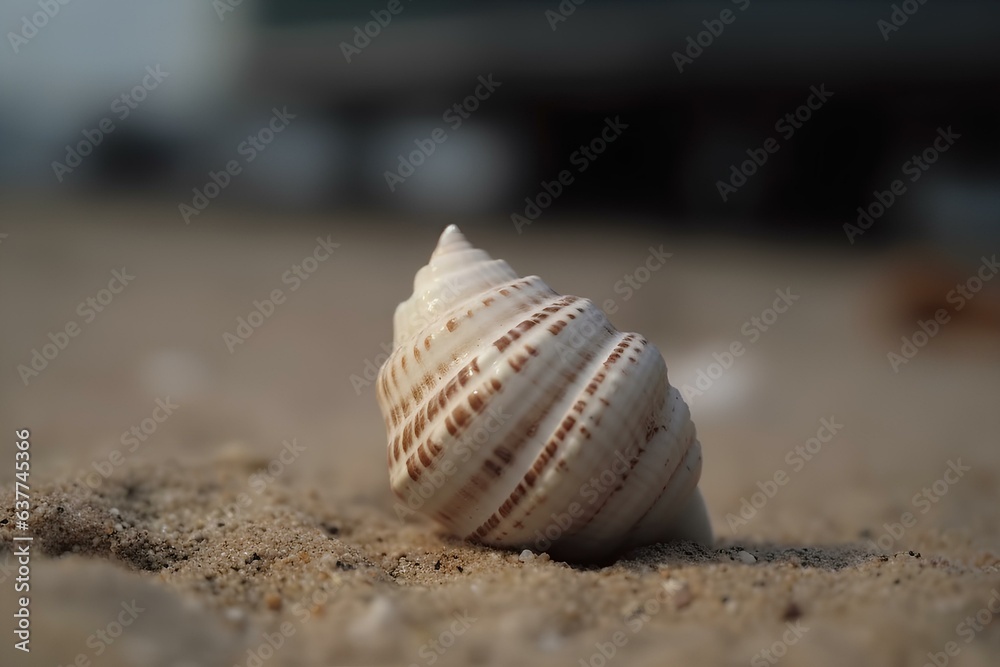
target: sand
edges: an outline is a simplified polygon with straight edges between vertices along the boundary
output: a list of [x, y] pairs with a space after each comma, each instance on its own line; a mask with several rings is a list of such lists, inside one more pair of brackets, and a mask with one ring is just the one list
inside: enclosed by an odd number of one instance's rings
[[[386, 229], [314, 218], [280, 229], [225, 212], [186, 228], [170, 206], [30, 204], [6, 221], [0, 252], [0, 293], [4, 306], [0, 415], [9, 432], [0, 450], [0, 657], [2, 665], [357, 665], [366, 664], [765, 665], [996, 665], [1000, 656], [1000, 613], [999, 355], [996, 332], [958, 314], [897, 373], [886, 357], [918, 323], [893, 284], [891, 259], [872, 252], [788, 249], [634, 232], [602, 238], [599, 224], [567, 239], [558, 227], [535, 224], [520, 237], [506, 227], [464, 226], [470, 238], [525, 273], [539, 273], [559, 291], [614, 300], [616, 325], [645, 333], [664, 353], [674, 385], [691, 383], [735, 340], [747, 350], [691, 404], [706, 458], [701, 485], [718, 540], [710, 547], [681, 543], [640, 548], [607, 567], [587, 566], [462, 543], [420, 518], [399, 519], [386, 480], [383, 424], [364, 374], [391, 336], [390, 314], [434, 244], [437, 228]], [[13, 511], [14, 429], [31, 429], [31, 653], [14, 650], [17, 562]], [[82, 329], [27, 387], [15, 369], [71, 320]], [[613, 286], [661, 243], [674, 254], [669, 264], [626, 300]], [[277, 287], [288, 297], [230, 354], [224, 335]], [[801, 298], [753, 342], [740, 328], [787, 287]], [[89, 322], [76, 309], [123, 267], [137, 277]], [[281, 276], [328, 237], [341, 246], [294, 290]], [[157, 413], [157, 398], [178, 406], [133, 448], [121, 435]], [[821, 434], [825, 419], [839, 427], [807, 461], [790, 454]], [[767, 500], [738, 523], [743, 500]]]

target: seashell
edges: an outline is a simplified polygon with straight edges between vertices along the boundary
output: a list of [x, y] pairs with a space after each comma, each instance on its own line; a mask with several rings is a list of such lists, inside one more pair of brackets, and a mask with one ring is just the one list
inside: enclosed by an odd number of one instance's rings
[[390, 486], [408, 508], [431, 517], [452, 533], [485, 545], [534, 549], [571, 561], [604, 561], [632, 547], [677, 539], [710, 543], [713, 537], [698, 484], [702, 463], [700, 447], [688, 408], [678, 390], [668, 385], [666, 365], [657, 349], [639, 334], [618, 332], [591, 300], [557, 294], [537, 276], [519, 277], [507, 263], [471, 246], [453, 224], [443, 232], [428, 264], [416, 273], [413, 295], [397, 307], [394, 318], [394, 350], [378, 373], [377, 396], [387, 429]]

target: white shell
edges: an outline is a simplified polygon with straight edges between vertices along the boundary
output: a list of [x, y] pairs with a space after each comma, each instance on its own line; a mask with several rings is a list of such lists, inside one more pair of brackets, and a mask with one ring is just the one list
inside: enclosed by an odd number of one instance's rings
[[602, 561], [630, 547], [677, 539], [711, 543], [711, 530], [697, 485], [703, 460], [687, 405], [667, 380], [666, 366], [657, 349], [638, 334], [618, 332], [590, 300], [557, 294], [537, 276], [519, 278], [506, 263], [472, 247], [454, 224], [444, 231], [428, 264], [416, 273], [413, 295], [395, 310], [394, 351], [380, 370], [376, 391], [387, 428], [390, 486], [407, 507], [431, 517], [455, 534], [487, 545], [530, 548], [573, 561]]

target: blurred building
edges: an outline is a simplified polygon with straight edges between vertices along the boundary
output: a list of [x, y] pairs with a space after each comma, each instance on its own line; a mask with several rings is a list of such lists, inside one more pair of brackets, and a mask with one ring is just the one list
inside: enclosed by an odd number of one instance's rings
[[[755, 0], [724, 2], [558, 2], [452, 3], [427, 1], [325, 2], [318, 0], [182, 0], [166, 3], [93, 0], [51, 3], [19, 0], [0, 7], [7, 43], [0, 51], [0, 190], [160, 196], [189, 204], [221, 182], [231, 160], [240, 168], [216, 195], [228, 204], [411, 215], [511, 216], [547, 202], [546, 216], [585, 219], [605, 214], [629, 222], [786, 237], [813, 234], [837, 236], [899, 178], [908, 185], [866, 236], [873, 241], [900, 233], [952, 239], [977, 238], [999, 221], [1000, 51], [997, 46], [1000, 5], [988, 2], [790, 2]], [[901, 171], [949, 126], [959, 137], [918, 186]], [[599, 138], [609, 119], [624, 129], [598, 153], [578, 153]], [[268, 124], [277, 111], [292, 119], [266, 143]], [[553, 187], [565, 169], [574, 177], [564, 188]]]

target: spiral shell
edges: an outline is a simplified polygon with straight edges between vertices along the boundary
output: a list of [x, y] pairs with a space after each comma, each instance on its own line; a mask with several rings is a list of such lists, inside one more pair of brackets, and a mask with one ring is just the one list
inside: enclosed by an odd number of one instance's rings
[[676, 539], [711, 542], [711, 530], [697, 485], [703, 460], [690, 413], [678, 390], [668, 385], [666, 365], [655, 347], [638, 334], [618, 332], [591, 300], [557, 294], [537, 276], [519, 277], [507, 263], [471, 246], [454, 224], [445, 229], [428, 264], [416, 273], [413, 295], [397, 307], [394, 319], [394, 350], [380, 370], [376, 391], [387, 429], [390, 485], [405, 507], [433, 518], [452, 533], [489, 546], [533, 548], [572, 561], [602, 561], [634, 546]]

